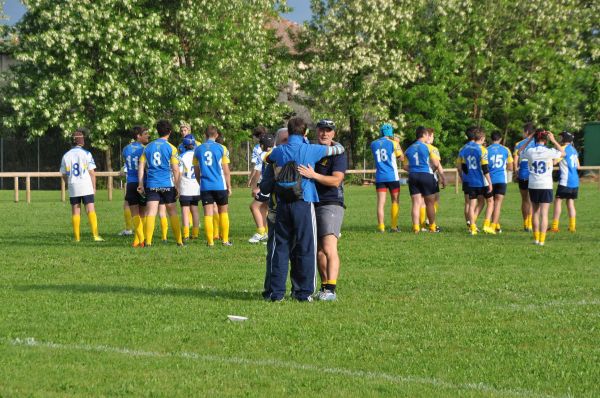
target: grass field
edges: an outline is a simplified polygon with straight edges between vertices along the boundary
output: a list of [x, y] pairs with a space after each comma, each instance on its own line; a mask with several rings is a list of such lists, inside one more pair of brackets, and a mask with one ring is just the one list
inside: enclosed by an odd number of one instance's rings
[[[531, 237], [522, 231], [517, 190], [513, 184], [506, 199], [502, 236], [467, 236], [462, 218], [462, 197], [450, 189], [443, 192], [439, 218], [443, 234], [374, 234], [374, 188], [353, 187], [347, 188], [348, 207], [340, 247], [342, 266], [337, 303], [264, 302], [260, 299], [264, 270], [265, 246], [244, 243], [253, 232], [248, 208], [249, 192], [238, 188], [231, 199], [232, 247], [209, 250], [200, 241], [178, 249], [173, 242], [138, 251], [129, 247], [131, 239], [115, 236], [123, 228], [121, 201], [105, 202], [106, 192], [100, 192], [97, 206], [101, 233], [107, 242], [91, 243], [87, 221], [82, 222], [82, 243], [72, 244], [68, 204], [60, 203], [58, 192], [32, 192], [33, 204], [12, 203], [12, 192], [0, 191], [0, 396], [7, 396], [377, 396], [600, 396], [600, 194], [595, 185], [582, 186], [578, 203], [578, 233], [550, 235], [545, 247], [533, 246]], [[401, 226], [404, 232], [410, 229], [407, 191], [401, 193]], [[238, 323], [227, 321], [227, 314], [248, 316], [249, 321]]]

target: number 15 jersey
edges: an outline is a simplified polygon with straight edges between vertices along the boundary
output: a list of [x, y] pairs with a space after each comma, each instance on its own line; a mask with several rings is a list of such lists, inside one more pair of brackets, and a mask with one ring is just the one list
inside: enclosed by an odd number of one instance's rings
[[395, 141], [387, 137], [381, 137], [371, 143], [371, 150], [373, 154], [375, 163], [376, 171], [375, 177], [376, 183], [399, 181], [399, 178], [397, 164], [397, 158], [403, 158], [403, 153], [397, 141]]
[[230, 162], [228, 149], [223, 145], [218, 143], [210, 139], [203, 144], [196, 148], [193, 162], [194, 166], [199, 166], [201, 174], [200, 181], [200, 187], [201, 191], [218, 191], [227, 190], [225, 177], [223, 171], [222, 164], [229, 164]]

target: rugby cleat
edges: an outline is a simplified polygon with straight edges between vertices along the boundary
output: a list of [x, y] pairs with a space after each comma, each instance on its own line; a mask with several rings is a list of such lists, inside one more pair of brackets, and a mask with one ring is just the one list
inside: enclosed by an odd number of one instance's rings
[[228, 246], [227, 247], [233, 246], [233, 243], [229, 241], [225, 242], [222, 242], [223, 247], [224, 246]]
[[248, 241], [249, 243], [254, 244], [259, 243], [262, 241], [266, 240], [268, 237], [266, 233], [264, 234], [255, 233]]
[[94, 236], [96, 237], [93, 237], [94, 242], [103, 242], [105, 241], [102, 237], [98, 236]]
[[400, 229], [398, 228], [390, 228], [390, 231], [388, 232], [392, 233], [396, 233], [400, 232]]
[[132, 230], [128, 230], [126, 229], [118, 233], [118, 236], [131, 236], [133, 235], [133, 231]]
[[321, 301], [335, 301], [337, 298], [337, 296], [335, 292], [331, 292], [330, 290], [324, 290], [323, 292], [319, 292], [319, 294], [318, 299]]
[[489, 234], [496, 235], [496, 230], [493, 228], [489, 226], [485, 226], [484, 225], [483, 230], [485, 234]]

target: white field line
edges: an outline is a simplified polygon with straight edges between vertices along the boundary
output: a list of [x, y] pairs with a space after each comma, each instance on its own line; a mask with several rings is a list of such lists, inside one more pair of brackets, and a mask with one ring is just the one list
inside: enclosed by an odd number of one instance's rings
[[508, 307], [512, 309], [531, 310], [538, 310], [546, 308], [559, 307], [568, 307], [591, 306], [596, 306], [600, 305], [600, 300], [579, 300], [577, 301], [559, 300], [536, 304], [535, 303], [529, 304], [509, 304]]
[[318, 366], [310, 364], [302, 364], [271, 359], [261, 360], [256, 360], [234, 357], [225, 357], [187, 352], [176, 352], [172, 353], [164, 352], [146, 351], [102, 345], [72, 344], [64, 344], [39, 341], [33, 338], [0, 339], [14, 346], [37, 347], [58, 350], [67, 350], [119, 354], [132, 357], [168, 358], [181, 358], [196, 361], [238, 365], [261, 368], [270, 367], [291, 370], [309, 371], [316, 373], [324, 373], [356, 379], [366, 379], [379, 380], [396, 384], [417, 384], [455, 390], [470, 390], [500, 396], [537, 397], [552, 397], [552, 396], [523, 389], [511, 389], [498, 388], [482, 383], [468, 383], [460, 384], [448, 382], [440, 379], [426, 377], [406, 376], [380, 372]]

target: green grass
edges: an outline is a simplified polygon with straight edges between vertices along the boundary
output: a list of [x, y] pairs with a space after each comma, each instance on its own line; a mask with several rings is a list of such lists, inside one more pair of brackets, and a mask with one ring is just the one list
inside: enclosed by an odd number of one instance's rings
[[[106, 192], [100, 192], [97, 207], [104, 244], [91, 243], [87, 221], [82, 222], [82, 243], [72, 244], [69, 205], [60, 202], [58, 192], [33, 192], [31, 204], [12, 203], [12, 192], [0, 191], [0, 396], [299, 396], [600, 396], [600, 217], [600, 194], [595, 185], [584, 185], [580, 192], [577, 234], [562, 233], [549, 236], [546, 247], [533, 247], [531, 237], [522, 232], [517, 190], [511, 185], [505, 206], [502, 236], [466, 236], [462, 218], [462, 197], [450, 189], [443, 192], [439, 218], [442, 234], [374, 234], [374, 188], [348, 187], [348, 207], [340, 247], [342, 265], [337, 303], [266, 303], [260, 299], [264, 270], [265, 246], [244, 243], [253, 232], [248, 206], [250, 195], [239, 188], [231, 199], [232, 247], [209, 250], [200, 241], [180, 250], [172, 243], [142, 250], [129, 248], [130, 239], [115, 236], [122, 227], [121, 201], [105, 202]], [[408, 194], [404, 189], [401, 196], [401, 228], [409, 231]], [[236, 324], [225, 319], [228, 314], [245, 315], [250, 320]]]

